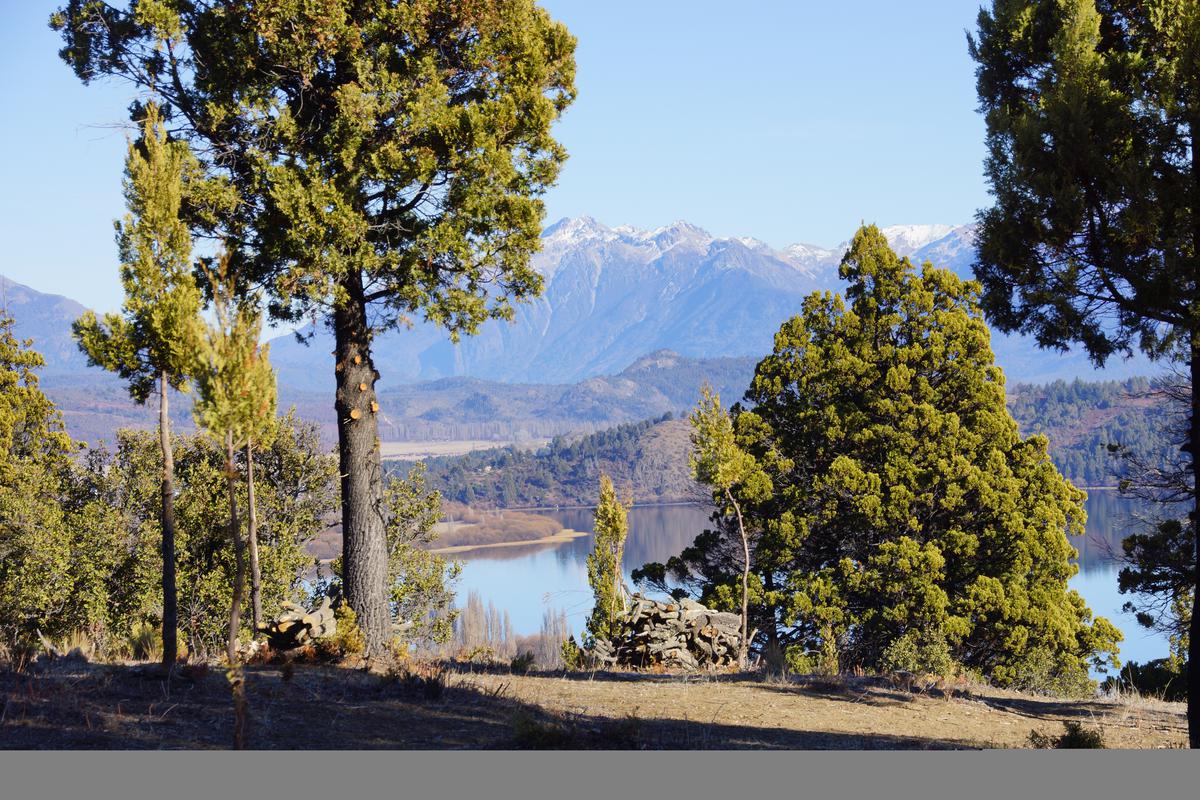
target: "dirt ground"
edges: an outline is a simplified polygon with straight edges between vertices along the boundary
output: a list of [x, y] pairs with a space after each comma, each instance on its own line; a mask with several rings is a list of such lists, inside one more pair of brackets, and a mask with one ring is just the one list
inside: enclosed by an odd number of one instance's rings
[[[1187, 742], [1184, 705], [1139, 699], [1076, 702], [1022, 695], [981, 687], [947, 698], [939, 693], [913, 693], [867, 678], [807, 683], [739, 676], [693, 677], [620, 673], [513, 675], [501, 671], [477, 672], [455, 664], [438, 679], [313, 665], [245, 667], [244, 744], [250, 749], [433, 749], [608, 748], [631, 749], [959, 749], [1030, 746], [1030, 731], [1061, 736], [1066, 719], [1100, 731], [1108, 748], [1179, 748]], [[0, 749], [231, 748], [237, 719], [229, 681], [223, 668], [188, 667], [167, 682], [153, 668], [136, 665], [101, 665], [67, 661], [27, 674], [0, 671]]]

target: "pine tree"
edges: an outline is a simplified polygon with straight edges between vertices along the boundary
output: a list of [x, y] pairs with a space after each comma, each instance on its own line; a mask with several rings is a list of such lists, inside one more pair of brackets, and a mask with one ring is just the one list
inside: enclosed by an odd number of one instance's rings
[[[229, 513], [228, 531], [234, 548], [236, 568], [229, 620], [227, 656], [231, 664], [236, 661], [241, 608], [245, 581], [245, 565], [237, 503], [237, 482], [236, 453], [246, 447], [249, 501], [253, 502], [253, 462], [252, 443], [263, 439], [269, 434], [274, 420], [276, 401], [275, 375], [268, 360], [268, 346], [258, 344], [262, 330], [262, 317], [258, 307], [258, 298], [241, 291], [231, 270], [228, 253], [219, 258], [216, 273], [210, 276], [216, 323], [207, 327], [202, 341], [200, 363], [195, 370], [198, 395], [193, 411], [198, 424], [224, 444]], [[254, 559], [257, 564], [257, 546], [255, 542]]]
[[727, 515], [732, 511], [742, 548], [740, 599], [741, 637], [739, 649], [739, 666], [746, 668], [749, 643], [749, 585], [752, 559], [751, 537], [739, 498], [753, 502], [765, 500], [772, 492], [771, 480], [752, 455], [738, 446], [731, 417], [721, 405], [720, 397], [705, 384], [698, 406], [691, 416], [693, 452], [690, 458], [690, 464], [696, 480], [711, 487], [718, 514]]
[[[774, 352], [759, 362], [745, 404], [732, 410], [736, 448], [750, 455], [770, 480], [770, 490], [739, 501], [755, 537], [750, 611], [771, 644], [787, 650], [797, 663], [814, 654], [843, 668], [884, 669], [906, 653], [918, 654], [928, 668], [954, 660], [1005, 685], [1070, 692], [1088, 689], [1088, 664], [1114, 663], [1119, 632], [1104, 618], [1094, 618], [1080, 596], [1066, 585], [1075, 571], [1068, 536], [1083, 533], [1083, 494], [1062, 477], [1049, 459], [1044, 436], [1022, 438], [1004, 403], [1004, 376], [994, 362], [978, 299], [978, 286], [927, 264], [921, 272], [893, 252], [878, 229], [870, 225], [858, 231], [840, 267], [847, 294], [815, 293], [776, 335]], [[742, 552], [719, 525], [665, 565], [648, 565], [634, 574], [654, 582], [683, 584], [719, 601], [738, 596]]]
[[163, 665], [173, 664], [177, 655], [177, 608], [174, 493], [174, 466], [169, 425], [169, 390], [186, 390], [198, 343], [198, 316], [202, 297], [191, 273], [191, 236], [181, 214], [186, 182], [197, 166], [186, 143], [169, 139], [157, 105], [146, 106], [141, 138], [129, 146], [126, 162], [125, 196], [129, 211], [123, 222], [116, 224], [125, 297], [121, 314], [107, 314], [101, 320], [89, 311], [74, 324], [74, 335], [91, 362], [125, 378], [131, 397], [142, 405], [157, 388], [159, 399], [159, 437], [162, 462], [161, 497], [163, 625]]
[[587, 621], [587, 631], [592, 638], [612, 638], [620, 632], [620, 618], [627, 608], [622, 569], [624, 546], [628, 531], [627, 506], [618, 499], [611, 478], [601, 473], [599, 502], [595, 510], [593, 549], [587, 558], [588, 580], [595, 598], [594, 608]]
[[[987, 125], [987, 175], [995, 205], [980, 213], [977, 274], [983, 283], [986, 311], [998, 328], [1030, 332], [1045, 347], [1081, 345], [1098, 365], [1111, 356], [1139, 349], [1153, 357], [1173, 357], [1186, 364], [1191, 382], [1190, 421], [1185, 447], [1190, 455], [1193, 486], [1200, 471], [1200, 201], [1200, 7], [1191, 0], [1111, 3], [1094, 0], [1006, 0], [980, 12], [978, 34], [969, 44], [977, 64], [977, 90]], [[1188, 671], [1190, 746], [1200, 748], [1200, 669]], [[1200, 656], [1199, 593], [1193, 591], [1189, 659], [1193, 666]], [[1199, 541], [1191, 546], [1192, 574], [1200, 572]], [[1190, 525], [1194, 538], [1200, 535], [1200, 525]], [[1193, 502], [1192, 523], [1199, 511]]]
[[[428, 0], [307, 3], [246, 0], [218, 3], [175, 0], [137, 3], [125, 10], [103, 2], [71, 2], [50, 17], [65, 39], [61, 55], [84, 82], [111, 75], [126, 79], [162, 100], [179, 132], [209, 157], [205, 167], [225, 180], [211, 186], [215, 199], [192, 216], [195, 227], [232, 243], [238, 273], [253, 272], [253, 284], [270, 287], [273, 315], [291, 321], [324, 314], [333, 328], [346, 590], [365, 635], [368, 654], [383, 651], [389, 636], [386, 535], [383, 522], [384, 477], [378, 445], [377, 373], [370, 346], [376, 334], [422, 316], [454, 337], [473, 333], [487, 319], [511, 319], [515, 303], [539, 294], [543, 281], [528, 261], [540, 245], [543, 193], [554, 183], [566, 155], [550, 128], [574, 98], [574, 38], [531, 0]], [[225, 202], [227, 189], [239, 202]]]

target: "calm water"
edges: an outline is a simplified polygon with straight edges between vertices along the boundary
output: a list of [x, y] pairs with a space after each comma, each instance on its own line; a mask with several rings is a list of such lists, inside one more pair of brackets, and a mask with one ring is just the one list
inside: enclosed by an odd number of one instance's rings
[[[575, 630], [579, 630], [591, 608], [592, 598], [587, 583], [585, 559], [592, 546], [592, 535], [554, 546], [537, 546], [473, 551], [456, 556], [465, 562], [458, 595], [464, 599], [470, 590], [478, 591], [484, 601], [508, 610], [516, 632], [525, 634], [538, 632], [545, 609], [564, 610]], [[1140, 627], [1133, 618], [1120, 610], [1125, 600], [1117, 591], [1117, 566], [1109, 552], [1119, 553], [1121, 539], [1137, 525], [1136, 517], [1143, 506], [1111, 491], [1093, 491], [1087, 500], [1088, 523], [1085, 535], [1072, 542], [1080, 554], [1080, 571], [1071, 584], [1084, 596], [1095, 614], [1107, 617], [1126, 634], [1121, 647], [1121, 659], [1142, 661], [1167, 655], [1167, 640]], [[707, 511], [689, 506], [634, 507], [629, 514], [630, 532], [627, 540], [624, 563], [627, 579], [631, 570], [650, 561], [664, 562], [687, 546], [707, 523]], [[592, 510], [584, 509], [544, 513], [561, 521], [565, 527], [580, 531], [592, 531]]]

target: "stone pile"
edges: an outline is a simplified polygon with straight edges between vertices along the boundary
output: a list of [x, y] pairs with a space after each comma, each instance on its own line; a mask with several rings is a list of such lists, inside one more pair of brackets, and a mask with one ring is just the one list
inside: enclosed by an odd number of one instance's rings
[[697, 669], [726, 667], [737, 663], [740, 634], [740, 617], [736, 614], [713, 611], [696, 602], [686, 598], [679, 601], [656, 601], [635, 593], [631, 605], [621, 620], [623, 626], [621, 634], [613, 639], [597, 639], [589, 652], [591, 659], [598, 665], [617, 665], [643, 667], [660, 664], [669, 668]]
[[311, 611], [296, 603], [289, 601], [282, 602], [282, 611], [279, 616], [259, 625], [258, 631], [266, 640], [272, 650], [289, 650], [311, 642], [317, 639], [333, 636], [336, 632], [335, 609], [330, 597], [325, 596], [319, 606]]

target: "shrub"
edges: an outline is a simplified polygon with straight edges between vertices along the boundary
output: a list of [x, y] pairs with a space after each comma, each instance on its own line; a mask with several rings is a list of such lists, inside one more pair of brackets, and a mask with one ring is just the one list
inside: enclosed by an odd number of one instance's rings
[[578, 645], [573, 635], [562, 642], [561, 653], [564, 669], [568, 671], [578, 671], [584, 669], [584, 654], [582, 650]]
[[1101, 749], [1105, 747], [1100, 729], [1085, 729], [1079, 721], [1064, 721], [1064, 735], [1057, 737], [1050, 736], [1034, 730], [1030, 734], [1029, 739], [1032, 746], [1041, 749]]
[[512, 659], [510, 663], [510, 671], [514, 674], [522, 675], [527, 674], [534, 664], [535, 658], [533, 651], [528, 651], [519, 654]]
[[347, 602], [342, 602], [335, 611], [336, 630], [333, 636], [320, 642], [328, 642], [330, 646], [337, 655], [346, 658], [361, 656], [365, 650], [365, 640], [362, 632], [356, 621], [356, 614]]
[[1148, 661], [1144, 663], [1132, 662], [1126, 663], [1117, 676], [1109, 676], [1100, 687], [1106, 692], [1123, 691], [1133, 691], [1158, 697], [1164, 700], [1181, 702], [1187, 699], [1187, 667], [1186, 663], [1179, 670], [1172, 659], [1166, 658]]
[[1086, 698], [1096, 695], [1097, 683], [1089, 677], [1086, 667], [1078, 661], [1070, 659], [1057, 659], [1048, 649], [1038, 648], [1024, 654], [1011, 666], [1011, 677], [1001, 683], [1017, 690], [1070, 698]]
[[908, 672], [914, 674], [930, 674], [938, 676], [947, 676], [956, 672], [956, 666], [944, 636], [937, 632], [926, 635], [914, 630], [906, 633], [893, 641], [883, 652], [879, 666], [883, 672]]

